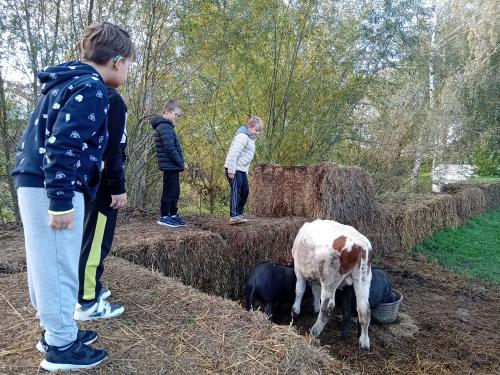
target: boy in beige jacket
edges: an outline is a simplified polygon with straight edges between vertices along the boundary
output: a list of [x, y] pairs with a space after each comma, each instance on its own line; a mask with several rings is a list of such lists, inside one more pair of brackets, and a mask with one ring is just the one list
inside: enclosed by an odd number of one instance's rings
[[225, 173], [231, 188], [230, 209], [230, 224], [236, 224], [248, 221], [243, 217], [244, 207], [246, 203], [249, 191], [247, 174], [249, 169], [250, 164], [255, 154], [255, 138], [259, 135], [263, 128], [263, 121], [258, 117], [255, 116], [250, 118], [246, 126], [242, 126], [238, 129], [228, 152], [225, 163]]

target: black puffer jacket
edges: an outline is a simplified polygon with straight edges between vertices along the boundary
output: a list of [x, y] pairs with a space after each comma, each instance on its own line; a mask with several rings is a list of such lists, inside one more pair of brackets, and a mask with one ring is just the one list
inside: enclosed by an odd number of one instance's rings
[[160, 171], [184, 171], [184, 162], [182, 149], [177, 137], [174, 127], [171, 121], [168, 120], [163, 117], [154, 117], [151, 121], [152, 126], [155, 130], [155, 141], [157, 157]]

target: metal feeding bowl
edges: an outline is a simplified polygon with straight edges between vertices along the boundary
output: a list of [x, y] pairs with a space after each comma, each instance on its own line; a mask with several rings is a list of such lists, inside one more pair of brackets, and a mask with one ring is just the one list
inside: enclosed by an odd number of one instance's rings
[[381, 304], [371, 311], [371, 316], [377, 321], [384, 324], [389, 324], [394, 322], [397, 318], [400, 305], [403, 299], [403, 297], [401, 293], [394, 289], [392, 289], [397, 298], [395, 302], [389, 303], [383, 303]]

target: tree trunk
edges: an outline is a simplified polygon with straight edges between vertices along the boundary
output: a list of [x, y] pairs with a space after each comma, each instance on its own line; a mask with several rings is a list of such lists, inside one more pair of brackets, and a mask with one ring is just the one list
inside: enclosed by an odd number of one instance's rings
[[89, 5], [87, 20], [87, 25], [88, 25], [92, 24], [93, 20], [94, 1], [95, 0], [90, 0]]
[[[414, 166], [412, 171], [411, 180], [411, 184], [412, 190], [416, 191], [418, 184], [418, 178], [422, 161], [422, 157], [424, 149], [424, 135], [427, 129], [431, 128], [429, 123], [432, 119], [433, 111], [435, 107], [435, 73], [434, 69], [436, 48], [436, 44], [437, 14], [435, 7], [432, 9], [431, 24], [430, 53], [428, 64], [429, 66], [429, 85], [428, 89], [429, 99], [429, 106], [427, 119], [420, 128], [417, 143]], [[435, 160], [435, 153], [433, 153], [433, 159], [432, 168], [434, 168]]]
[[52, 52], [50, 61], [50, 65], [54, 65], [55, 61], [56, 52], [58, 43], [58, 39], [60, 24], [60, 10], [61, 0], [58, 0], [56, 4], [56, 17], [54, 29], [54, 38], [52, 46]]
[[1, 110], [0, 121], [1, 121], [0, 128], [3, 149], [5, 161], [5, 175], [11, 198], [12, 204], [12, 211], [17, 222], [20, 222], [20, 217], [18, 204], [16, 190], [12, 178], [10, 178], [10, 172], [12, 168], [11, 161], [11, 156], [9, 140], [10, 138], [8, 133], [7, 118], [7, 109], [5, 95], [4, 82], [0, 71], [0, 112]]

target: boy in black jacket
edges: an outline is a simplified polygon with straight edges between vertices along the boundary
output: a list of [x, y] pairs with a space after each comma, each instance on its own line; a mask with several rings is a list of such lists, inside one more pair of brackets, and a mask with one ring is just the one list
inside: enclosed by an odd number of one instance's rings
[[93, 198], [99, 185], [102, 157], [107, 141], [107, 131], [106, 120], [109, 102], [106, 84], [117, 87], [126, 81], [129, 66], [135, 54], [134, 46], [128, 33], [116, 25], [104, 22], [91, 25], [86, 29], [81, 42], [81, 61], [73, 61], [46, 69], [38, 74], [42, 94], [20, 140], [16, 155], [16, 165], [12, 173], [15, 180], [25, 237], [28, 283], [31, 302], [38, 314], [41, 325], [45, 330], [36, 349], [47, 353], [39, 366], [48, 371], [83, 369], [95, 367], [106, 358], [107, 353], [87, 346], [97, 340], [97, 332], [79, 330], [73, 318], [73, 313], [78, 293], [78, 267], [82, 239], [84, 215], [84, 196]]
[[161, 216], [157, 223], [163, 225], [170, 227], [177, 227], [186, 226], [185, 221], [178, 214], [178, 209], [177, 204], [179, 199], [180, 191], [179, 172], [184, 171], [184, 162], [182, 150], [175, 131], [175, 124], [177, 119], [181, 117], [181, 109], [178, 103], [174, 100], [170, 100], [165, 104], [162, 117], [155, 117], [150, 121], [155, 131], [155, 144], [159, 168], [163, 173], [163, 188], [161, 200]]
[[84, 321], [111, 318], [121, 315], [124, 311], [124, 307], [117, 304], [108, 303], [105, 299], [111, 295], [110, 289], [103, 289], [100, 279], [104, 270], [104, 260], [110, 252], [115, 231], [118, 209], [125, 207], [127, 200], [127, 196], [125, 188], [125, 150], [127, 143], [126, 127], [127, 107], [121, 96], [115, 88], [108, 87], [109, 102], [108, 119], [108, 127], [109, 137], [107, 146], [104, 152], [103, 160], [104, 168], [101, 175], [102, 181], [97, 192], [95, 200], [85, 199], [85, 215], [82, 248], [80, 256], [79, 271], [79, 282], [78, 303], [74, 312], [74, 319]]

